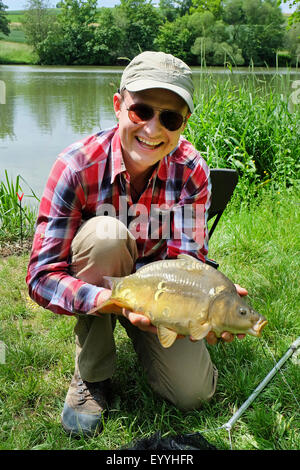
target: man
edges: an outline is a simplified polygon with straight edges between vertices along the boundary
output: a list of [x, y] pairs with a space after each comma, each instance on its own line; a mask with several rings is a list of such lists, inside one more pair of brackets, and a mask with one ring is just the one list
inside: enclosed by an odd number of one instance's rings
[[[111, 314], [89, 313], [110, 297], [112, 291], [106, 286], [104, 276], [122, 276], [130, 274], [143, 265], [159, 259], [174, 258], [181, 253], [187, 253], [204, 262], [208, 251], [206, 217], [210, 202], [210, 188], [209, 169], [199, 153], [181, 135], [193, 110], [193, 82], [190, 68], [179, 59], [161, 52], [144, 52], [131, 61], [123, 73], [119, 92], [114, 95], [113, 104], [118, 123], [115, 128], [100, 132], [72, 145], [60, 154], [52, 169], [41, 202], [27, 278], [30, 296], [38, 303], [58, 314], [77, 315], [75, 372], [67, 395], [62, 414], [62, 424], [67, 433], [91, 435], [101, 430], [102, 414], [107, 407], [110, 380], [114, 372], [116, 356], [113, 334], [116, 316]], [[182, 409], [193, 409], [212, 396], [216, 387], [217, 371], [211, 360], [203, 340], [194, 342], [187, 338], [178, 338], [169, 349], [161, 348], [156, 333], [156, 329], [145, 316], [124, 310], [114, 312], [131, 339], [151, 385], [155, 391]], [[152, 208], [180, 208], [179, 216], [187, 205], [191, 209], [188, 228], [179, 223], [177, 211], [168, 226], [152, 212]], [[206, 339], [211, 344], [215, 344], [216, 336], [211, 332]], [[224, 332], [224, 341], [232, 341], [234, 335]], [[193, 225], [203, 227], [191, 236]], [[239, 293], [244, 296], [248, 292], [237, 286]], [[201, 213], [202, 220], [200, 224], [195, 220]]]

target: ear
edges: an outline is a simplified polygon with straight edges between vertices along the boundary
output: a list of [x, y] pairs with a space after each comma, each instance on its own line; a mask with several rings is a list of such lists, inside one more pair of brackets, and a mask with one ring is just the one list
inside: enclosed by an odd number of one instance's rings
[[119, 119], [120, 114], [121, 110], [122, 97], [121, 97], [120, 93], [115, 93], [113, 97], [113, 105], [116, 117]]
[[191, 115], [191, 113], [188, 113], [186, 119], [185, 123], [184, 124], [181, 132], [183, 132], [185, 130], [187, 123], [188, 120]]

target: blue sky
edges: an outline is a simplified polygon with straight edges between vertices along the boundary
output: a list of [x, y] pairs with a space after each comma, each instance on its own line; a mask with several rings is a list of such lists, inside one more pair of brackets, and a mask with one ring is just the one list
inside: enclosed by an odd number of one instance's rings
[[[23, 9], [25, 6], [27, 2], [26, 0], [2, 0], [4, 4], [8, 6], [8, 10], [14, 10]], [[118, 0], [99, 0], [98, 2], [99, 6], [112, 7], [120, 3], [120, 1]], [[285, 12], [294, 11], [295, 7], [294, 8], [290, 10], [287, 4], [286, 4], [282, 6], [282, 10]], [[54, 7], [59, 0], [49, 0], [49, 4]], [[158, 3], [158, 1], [154, 0], [153, 3]]]

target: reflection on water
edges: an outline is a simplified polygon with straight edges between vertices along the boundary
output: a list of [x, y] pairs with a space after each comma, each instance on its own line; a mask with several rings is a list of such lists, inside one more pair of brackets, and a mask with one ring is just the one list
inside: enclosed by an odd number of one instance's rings
[[[26, 66], [0, 66], [0, 79], [6, 84], [6, 104], [0, 104], [0, 179], [3, 178], [5, 168], [13, 179], [20, 173], [40, 197], [50, 169], [58, 153], [71, 143], [87, 135], [112, 126], [116, 123], [112, 105], [112, 98], [119, 85], [122, 69], [110, 67], [48, 67]], [[218, 80], [229, 80], [239, 83], [252, 77], [255, 82], [253, 86], [266, 92], [266, 86], [277, 86], [275, 78], [281, 77], [280, 84], [285, 83], [285, 89], [291, 89], [290, 82], [300, 78], [300, 71], [291, 73], [285, 69], [279, 70], [275, 74], [273, 69], [256, 69], [250, 73], [246, 68], [234, 69], [234, 73], [220, 68], [210, 68], [211, 79], [207, 81], [207, 72], [197, 67], [192, 69], [196, 89], [205, 81], [211, 89]]]

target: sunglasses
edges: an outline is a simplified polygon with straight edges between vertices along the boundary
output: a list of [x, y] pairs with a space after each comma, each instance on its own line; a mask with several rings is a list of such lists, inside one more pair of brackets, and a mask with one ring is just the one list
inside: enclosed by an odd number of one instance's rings
[[171, 131], [175, 131], [179, 129], [187, 120], [187, 116], [183, 117], [180, 113], [173, 111], [156, 107], [141, 103], [134, 103], [127, 109], [129, 118], [133, 123], [138, 124], [143, 124], [152, 119], [155, 113], [155, 109], [160, 111], [159, 118], [160, 122], [167, 130]]

